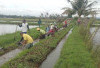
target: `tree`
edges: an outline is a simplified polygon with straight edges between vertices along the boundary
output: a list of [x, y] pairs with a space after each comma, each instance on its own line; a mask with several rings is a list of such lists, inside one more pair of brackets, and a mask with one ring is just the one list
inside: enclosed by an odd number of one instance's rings
[[61, 9], [66, 10], [61, 14], [66, 14], [67, 15], [68, 13], [68, 17], [71, 18], [72, 18], [72, 15], [75, 14], [75, 10], [74, 10], [70, 8], [68, 8], [66, 7]]
[[74, 1], [66, 0], [71, 3], [73, 10], [75, 10], [79, 17], [80, 17], [88, 12], [95, 3], [98, 3], [96, 1], [89, 3], [89, 1], [87, 0], [72, 0]]

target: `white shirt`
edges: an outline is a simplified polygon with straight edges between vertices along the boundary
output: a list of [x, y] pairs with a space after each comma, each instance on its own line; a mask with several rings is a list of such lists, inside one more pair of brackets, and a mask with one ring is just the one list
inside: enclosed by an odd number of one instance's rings
[[28, 23], [22, 23], [22, 32], [27, 32], [28, 27], [27, 29], [27, 27]]
[[53, 29], [54, 27], [54, 25], [52, 25], [51, 24], [50, 29]]

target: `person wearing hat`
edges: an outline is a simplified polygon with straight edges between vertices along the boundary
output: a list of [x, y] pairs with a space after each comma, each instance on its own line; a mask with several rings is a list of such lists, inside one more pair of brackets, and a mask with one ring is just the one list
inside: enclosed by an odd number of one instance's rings
[[44, 39], [45, 38], [45, 34], [46, 34], [45, 30], [38, 28], [37, 27], [37, 31], [41, 32], [40, 33], [40, 39]]
[[33, 40], [31, 36], [22, 32], [19, 34], [23, 37], [23, 41], [20, 42], [20, 45], [21, 43], [24, 47], [25, 45], [25, 48], [29, 48], [33, 46]]

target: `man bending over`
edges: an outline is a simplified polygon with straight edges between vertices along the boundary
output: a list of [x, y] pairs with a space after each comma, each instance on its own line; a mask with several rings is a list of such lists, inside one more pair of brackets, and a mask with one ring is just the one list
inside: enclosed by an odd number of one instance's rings
[[19, 34], [23, 37], [23, 41], [19, 42], [24, 46], [26, 47], [24, 48], [29, 48], [33, 46], [33, 41], [32, 37], [27, 34], [25, 34], [22, 32]]

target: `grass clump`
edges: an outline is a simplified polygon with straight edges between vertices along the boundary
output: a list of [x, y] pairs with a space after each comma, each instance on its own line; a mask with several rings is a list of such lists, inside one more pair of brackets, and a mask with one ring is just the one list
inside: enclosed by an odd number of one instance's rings
[[65, 43], [61, 52], [60, 58], [59, 59], [55, 66], [55, 68], [97, 68], [96, 65], [96, 64], [91, 56], [92, 56], [91, 53], [90, 54], [87, 48], [86, 49], [85, 43], [82, 36], [80, 35], [79, 31], [79, 27], [75, 27], [75, 28], [72, 33], [68, 38]]

